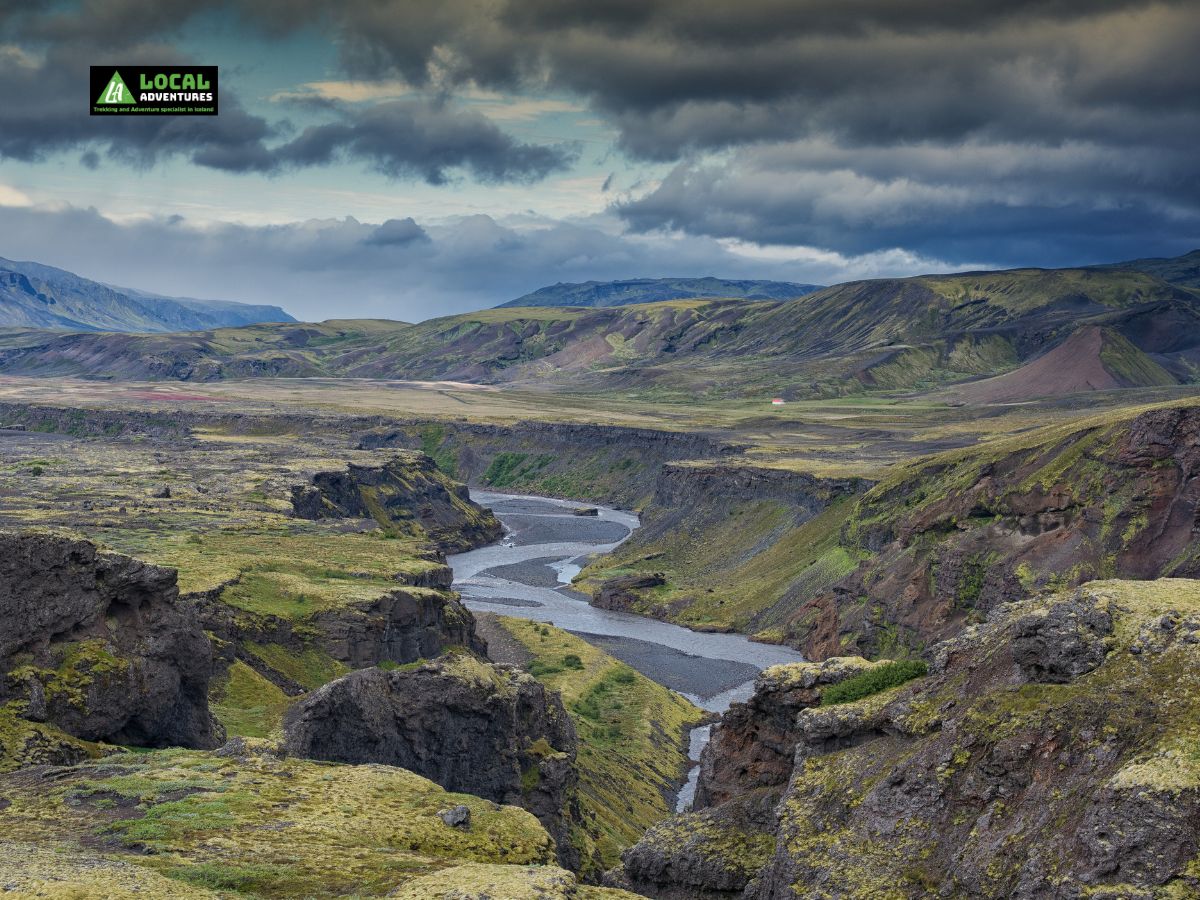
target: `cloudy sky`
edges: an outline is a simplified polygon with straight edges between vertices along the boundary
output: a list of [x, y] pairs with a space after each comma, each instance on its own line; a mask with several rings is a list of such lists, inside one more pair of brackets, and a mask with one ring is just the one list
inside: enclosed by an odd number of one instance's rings
[[[105, 281], [169, 293], [281, 304], [298, 317], [382, 316], [412, 320], [494, 304], [555, 281], [708, 274], [817, 282], [988, 266], [1066, 265], [1186, 252], [1200, 244], [1200, 5], [1191, 0], [517, 0], [123, 0], [0, 1], [0, 256], [47, 262]], [[221, 66], [221, 114], [215, 118], [89, 117], [88, 65], [178, 63]]]

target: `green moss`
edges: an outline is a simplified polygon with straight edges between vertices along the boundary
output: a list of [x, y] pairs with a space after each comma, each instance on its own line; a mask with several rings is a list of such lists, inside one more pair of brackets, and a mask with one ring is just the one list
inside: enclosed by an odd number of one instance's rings
[[880, 664], [838, 683], [823, 688], [821, 694], [821, 706], [829, 706], [853, 702], [895, 687], [927, 674], [929, 668], [922, 660], [894, 660]]
[[297, 651], [278, 644], [262, 644], [247, 641], [245, 648], [270, 668], [296, 682], [308, 690], [312, 690], [347, 673], [350, 669], [345, 664], [335, 659], [325, 651], [312, 647]]
[[210, 705], [214, 715], [230, 735], [264, 738], [281, 731], [283, 716], [292, 701], [280, 688], [240, 660], [236, 660], [222, 676], [213, 680], [210, 689]]
[[[287, 759], [254, 748], [250, 756], [233, 761], [194, 751], [159, 751], [123, 760], [120, 765], [81, 765], [51, 786], [6, 783], [1, 790], [11, 804], [0, 812], [0, 825], [39, 847], [55, 848], [59, 866], [52, 876], [68, 883], [81, 881], [100, 892], [116, 862], [143, 870], [145, 885], [160, 887], [162, 877], [176, 881], [174, 896], [188, 897], [192, 887], [269, 898], [356, 896], [377, 898], [423, 875], [444, 869], [449, 861], [513, 865], [552, 864], [553, 842], [529, 812], [449, 792], [410, 772], [385, 766], [342, 766]], [[438, 810], [461, 803], [472, 809], [470, 830], [449, 828], [437, 817]], [[98, 865], [83, 847], [94, 845], [98, 837], [106, 841], [107, 862]], [[26, 886], [24, 868], [5, 867], [5, 879]], [[115, 819], [103, 799], [127, 797], [116, 807], [124, 814]], [[165, 887], [153, 897], [173, 896]]]
[[42, 764], [58, 764], [84, 758], [99, 758], [115, 750], [104, 745], [78, 739], [49, 724], [30, 721], [24, 718], [27, 706], [21, 701], [11, 701], [0, 706], [0, 774], [26, 766]]
[[83, 712], [87, 712], [89, 691], [96, 682], [107, 683], [126, 680], [131, 670], [130, 662], [113, 653], [109, 644], [101, 639], [89, 639], [52, 646], [55, 659], [54, 668], [50, 669], [29, 665], [18, 666], [7, 675], [9, 679], [17, 683], [32, 679], [42, 683], [47, 701], [67, 704]]

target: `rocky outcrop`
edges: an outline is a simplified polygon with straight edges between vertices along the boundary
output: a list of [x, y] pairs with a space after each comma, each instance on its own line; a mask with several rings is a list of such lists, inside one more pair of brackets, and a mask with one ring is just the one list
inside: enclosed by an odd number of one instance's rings
[[557, 694], [549, 692], [531, 676], [513, 668], [485, 663], [469, 653], [456, 653], [403, 669], [363, 669], [329, 683], [292, 706], [285, 721], [285, 744], [290, 753], [305, 757], [348, 763], [380, 763], [412, 770], [451, 791], [469, 793], [501, 803], [520, 805], [532, 812], [557, 840], [559, 859], [569, 868], [578, 868], [580, 859], [570, 840], [570, 823], [574, 817], [576, 739], [574, 728]]
[[591, 605], [605, 610], [627, 611], [640, 601], [644, 592], [666, 584], [666, 579], [662, 573], [650, 573], [620, 576], [604, 580], [592, 594]]
[[[206, 631], [220, 640], [228, 662], [238, 657], [255, 669], [263, 669], [261, 660], [245, 645], [278, 645], [297, 655], [314, 646], [353, 670], [383, 663], [405, 664], [435, 657], [450, 648], [464, 648], [480, 654], [486, 653], [487, 643], [476, 635], [473, 615], [450, 590], [416, 590], [401, 588], [368, 600], [347, 603], [301, 620], [245, 612], [220, 601], [220, 591], [188, 596], [184, 599]], [[288, 693], [301, 693], [303, 686], [282, 679], [278, 672], [263, 672]], [[448, 580], [450, 569], [443, 568]]]
[[463, 551], [495, 541], [503, 534], [502, 526], [492, 513], [471, 501], [466, 486], [453, 481], [441, 472], [431, 457], [419, 452], [399, 453], [381, 466], [350, 466], [342, 472], [321, 472], [312, 476], [311, 484], [293, 487], [292, 502], [295, 515], [308, 519], [347, 518], [373, 518], [381, 527], [417, 537], [427, 535], [445, 552]]
[[702, 751], [694, 805], [695, 810], [720, 805], [748, 792], [766, 789], [778, 797], [791, 775], [797, 744], [801, 736], [796, 724], [797, 715], [803, 710], [819, 705], [822, 689], [871, 668], [874, 664], [860, 658], [834, 658], [823, 662], [777, 665], [764, 670], [756, 681], [754, 695], [745, 703], [735, 703], [712, 728], [710, 741]]
[[720, 806], [675, 816], [651, 828], [639, 842], [624, 853], [622, 868], [606, 877], [606, 883], [635, 891], [645, 896], [677, 900], [719, 900], [738, 897], [771, 857], [775, 846], [774, 830], [775, 826], [774, 806], [779, 794], [759, 790], [745, 794]]
[[1027, 679], [1034, 682], [1065, 683], [1096, 668], [1102, 663], [1110, 645], [1108, 638], [1114, 628], [1110, 611], [1084, 600], [1062, 602], [1022, 617], [1014, 624], [1013, 657]]
[[[1200, 890], [1200, 768], [1191, 752], [1200, 702], [1200, 582], [1166, 579], [1147, 582], [1107, 581], [998, 608], [986, 622], [930, 649], [931, 675], [842, 705], [807, 706], [816, 679], [807, 677], [755, 699], [760, 734], [777, 734], [780, 708], [769, 697], [790, 695], [802, 707], [793, 715], [794, 763], [769, 827], [769, 861], [743, 878], [729, 861], [755, 832], [743, 809], [753, 790], [737, 795], [731, 785], [754, 785], [752, 769], [724, 778], [724, 802], [660, 825], [625, 856], [623, 879], [650, 897], [740, 897], [758, 900], [836, 896], [1027, 898], [1191, 896]], [[745, 730], [750, 704], [726, 716]]]
[[1102, 577], [1147, 578], [1200, 575], [1200, 406], [1158, 408], [1121, 421], [1098, 420], [1077, 430], [1047, 429], [1019, 441], [942, 455], [900, 473], [865, 494], [844, 526], [840, 537], [848, 552], [867, 558], [853, 573], [805, 600], [794, 610], [784, 637], [814, 659], [849, 652], [871, 655], [898, 642], [916, 649], [952, 636], [1002, 604], [1023, 598], [1032, 590], [1064, 588]]
[[0, 701], [29, 721], [50, 724], [69, 735], [91, 741], [151, 746], [213, 747], [221, 736], [208, 710], [207, 692], [212, 666], [212, 648], [202, 629], [178, 602], [175, 570], [148, 565], [130, 557], [100, 552], [90, 542], [37, 533], [0, 534], [0, 667]]

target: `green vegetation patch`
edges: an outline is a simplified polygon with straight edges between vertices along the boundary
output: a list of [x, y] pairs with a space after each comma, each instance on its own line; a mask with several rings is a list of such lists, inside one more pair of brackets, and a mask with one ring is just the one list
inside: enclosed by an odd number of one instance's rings
[[281, 732], [283, 717], [292, 701], [278, 686], [240, 660], [235, 660], [224, 675], [213, 680], [210, 689], [210, 706], [214, 715], [230, 735], [264, 738]]
[[[57, 872], [30, 864], [29, 875], [79, 885], [77, 896], [114, 896], [105, 890], [114, 880], [109, 867], [120, 863], [144, 872], [149, 897], [193, 896], [191, 889], [206, 891], [198, 896], [305, 897], [381, 897], [416, 878], [443, 869], [450, 862], [476, 862], [520, 866], [553, 864], [553, 842], [529, 812], [449, 792], [406, 770], [382, 766], [346, 766], [283, 758], [261, 743], [252, 742], [249, 756], [233, 759], [196, 751], [159, 751], [79, 766], [51, 784], [14, 780], [0, 784], [0, 793], [11, 803], [0, 811], [0, 826], [36, 846], [55, 849]], [[446, 827], [436, 813], [460, 803], [471, 809], [471, 829]], [[23, 863], [3, 859], [6, 882], [30, 889]], [[97, 864], [97, 844], [108, 862]], [[176, 883], [173, 892], [161, 879]]]
[[312, 646], [298, 651], [279, 644], [266, 644], [247, 642], [245, 648], [268, 667], [294, 681], [308, 690], [313, 690], [349, 672], [349, 667], [321, 649]]
[[821, 696], [821, 706], [829, 706], [853, 702], [895, 687], [927, 674], [928, 670], [926, 663], [920, 660], [896, 660], [880, 664], [838, 683], [822, 689]]

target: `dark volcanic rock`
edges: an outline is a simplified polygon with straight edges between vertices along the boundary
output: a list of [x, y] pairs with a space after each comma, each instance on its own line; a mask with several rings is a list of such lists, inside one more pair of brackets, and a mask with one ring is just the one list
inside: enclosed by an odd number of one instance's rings
[[444, 551], [463, 551], [495, 541], [503, 534], [502, 526], [492, 513], [471, 501], [466, 486], [445, 476], [430, 457], [417, 451], [398, 454], [382, 466], [350, 466], [343, 472], [323, 472], [313, 475], [311, 484], [293, 487], [292, 500], [295, 515], [309, 519], [342, 518], [374, 518], [382, 527], [417, 532], [416, 526], [425, 531]]
[[773, 809], [778, 793], [759, 791], [745, 794], [717, 808], [679, 815], [651, 828], [640, 841], [623, 854], [623, 876], [606, 878], [606, 882], [653, 897], [686, 900], [702, 900], [738, 897], [769, 858], [774, 846], [775, 815]]
[[[727, 766], [719, 785], [726, 802], [659, 824], [625, 855], [624, 879], [647, 896], [665, 898], [741, 896], [747, 900], [792, 900], [811, 897], [1117, 898], [1200, 895], [1194, 861], [1200, 856], [1200, 768], [1193, 753], [1200, 706], [1200, 582], [1170, 579], [1151, 582], [1106, 581], [1000, 608], [987, 621], [932, 649], [931, 675], [853, 703], [801, 708], [793, 714], [794, 763], [766, 834], [772, 838], [769, 862], [747, 875], [747, 860], [763, 859], [744, 809], [760, 770]], [[769, 694], [725, 715], [749, 739], [774, 740], [787, 716]], [[798, 677], [790, 690], [773, 692], [800, 705], [815, 699]], [[757, 793], [777, 798], [780, 789], [763, 787]], [[743, 748], [725, 742], [725, 752], [737, 755]]]
[[558, 693], [549, 692], [531, 676], [512, 668], [486, 663], [469, 654], [458, 653], [404, 670], [361, 669], [319, 688], [293, 706], [285, 720], [285, 744], [290, 754], [346, 763], [377, 763], [399, 766], [421, 774], [449, 790], [473, 794], [501, 803], [520, 805], [532, 812], [556, 839], [561, 863], [577, 869], [580, 857], [569, 839], [569, 821], [578, 814], [574, 809], [576, 736]]
[[1054, 606], [1048, 611], [1023, 617], [1016, 623], [1012, 655], [1025, 676], [1032, 681], [1064, 683], [1093, 670], [1101, 664], [1107, 651], [1107, 637], [1112, 631], [1112, 616], [1108, 611], [1088, 602], [1064, 602]]
[[52, 724], [68, 734], [85, 739], [148, 746], [178, 745], [205, 748], [218, 746], [221, 735], [208, 710], [207, 693], [212, 666], [212, 646], [197, 622], [177, 602], [176, 572], [121, 555], [101, 553], [89, 542], [42, 534], [0, 534], [0, 672], [6, 673], [0, 683], [0, 702], [22, 701], [26, 719]]
[[833, 658], [820, 663], [803, 663], [774, 666], [762, 672], [756, 682], [754, 695], [745, 703], [735, 703], [713, 727], [710, 740], [702, 752], [694, 804], [695, 810], [718, 805], [750, 791], [773, 788], [777, 797], [791, 776], [797, 743], [802, 738], [795, 721], [799, 712], [820, 703], [821, 689], [866, 670], [874, 664], [859, 658]]
[[605, 580], [593, 594], [590, 604], [601, 609], [627, 611], [639, 600], [639, 592], [666, 584], [664, 574], [658, 573], [620, 576]]

